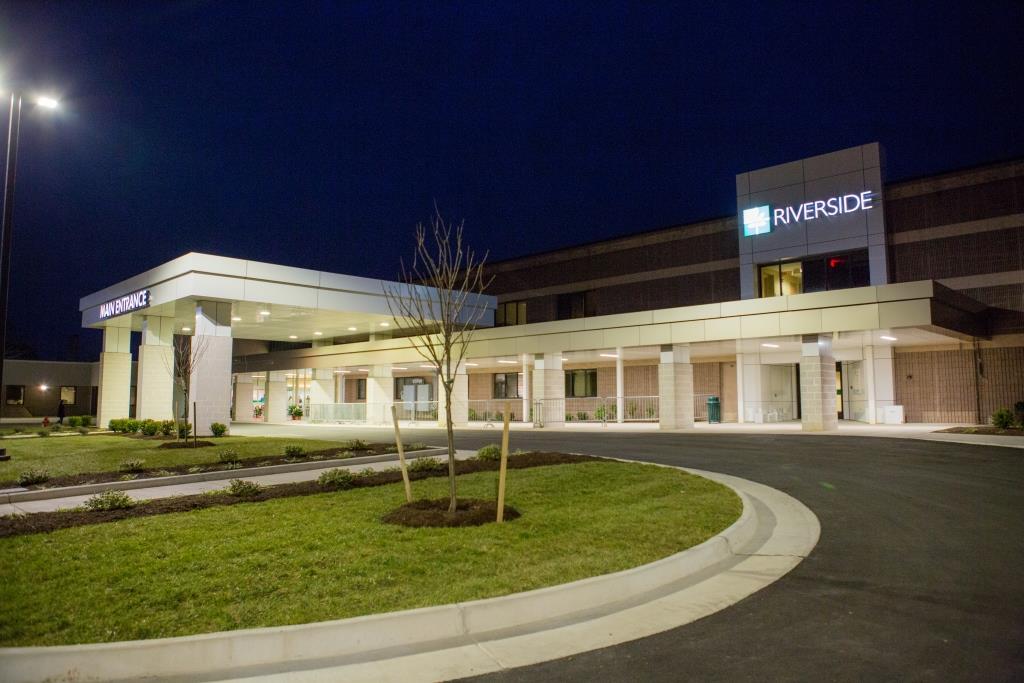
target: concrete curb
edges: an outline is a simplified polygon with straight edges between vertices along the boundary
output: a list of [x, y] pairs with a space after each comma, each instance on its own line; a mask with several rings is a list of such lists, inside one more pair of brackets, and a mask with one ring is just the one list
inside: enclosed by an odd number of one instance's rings
[[[604, 646], [610, 636], [623, 637], [622, 631], [601, 626], [600, 636], [582, 638], [571, 631], [665, 599], [756, 557], [755, 551], [767, 546], [776, 569], [759, 568], [757, 580], [751, 581], [744, 570], [744, 590], [730, 588], [723, 600], [698, 595], [684, 612], [702, 615], [724, 608], [785, 574], [813, 549], [820, 531], [816, 517], [799, 502], [774, 489], [726, 475], [687, 470], [730, 486], [743, 499], [743, 513], [730, 527], [698, 546], [640, 567], [560, 585], [497, 598], [310, 624], [254, 629], [154, 640], [71, 646], [0, 648], [0, 679], [8, 682], [117, 680], [172, 677], [176, 680], [270, 674], [275, 680], [286, 670], [331, 667], [320, 680], [436, 680], [540, 661]], [[643, 619], [643, 629], [677, 627], [681, 612], [659, 606], [654, 616]], [[803, 554], [778, 559], [789, 547]], [[521, 639], [542, 639], [522, 649]], [[502, 654], [502, 645], [512, 644], [508, 654]], [[566, 639], [557, 635], [567, 628], [570, 632]], [[623, 640], [642, 636], [626, 633]], [[489, 653], [481, 658], [480, 647]], [[667, 616], [671, 624], [661, 627]]]
[[[53, 499], [87, 495], [108, 490], [127, 490], [157, 487], [196, 482], [221, 480], [291, 472], [324, 469], [397, 460], [397, 452], [377, 455], [342, 459], [316, 460], [259, 467], [252, 467], [230, 470], [220, 470], [189, 474], [167, 476], [42, 489], [18, 491], [0, 494], [0, 504]], [[406, 453], [409, 460], [424, 457], [447, 456], [447, 448], [430, 448]]]

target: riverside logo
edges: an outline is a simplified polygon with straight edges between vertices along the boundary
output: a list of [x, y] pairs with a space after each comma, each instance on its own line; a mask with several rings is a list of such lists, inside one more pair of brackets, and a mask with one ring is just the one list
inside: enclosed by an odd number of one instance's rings
[[100, 306], [99, 318], [103, 319], [128, 313], [136, 310], [148, 307], [150, 304], [150, 294], [149, 290], [140, 290], [138, 291], [102, 304]]
[[857, 194], [849, 194], [774, 209], [769, 205], [765, 205], [744, 209], [742, 215], [744, 236], [751, 236], [769, 233], [775, 226], [788, 225], [794, 222], [815, 220], [822, 216], [829, 217], [871, 209], [874, 196], [873, 191], [867, 190]]

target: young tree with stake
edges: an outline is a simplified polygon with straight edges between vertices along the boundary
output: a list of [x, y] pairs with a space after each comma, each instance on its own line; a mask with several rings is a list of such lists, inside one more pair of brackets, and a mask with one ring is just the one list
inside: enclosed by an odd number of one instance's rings
[[446, 400], [445, 419], [448, 446], [449, 512], [455, 513], [457, 502], [456, 491], [454, 435], [452, 413], [452, 396], [458, 370], [463, 361], [474, 330], [487, 311], [480, 298], [490, 281], [484, 277], [483, 269], [487, 254], [480, 258], [463, 241], [464, 222], [455, 225], [444, 220], [435, 206], [435, 214], [431, 219], [429, 229], [422, 224], [417, 225], [415, 234], [416, 246], [411, 268], [401, 261], [401, 282], [394, 285], [385, 285], [385, 296], [396, 327], [409, 333], [408, 340], [417, 353], [435, 368]]

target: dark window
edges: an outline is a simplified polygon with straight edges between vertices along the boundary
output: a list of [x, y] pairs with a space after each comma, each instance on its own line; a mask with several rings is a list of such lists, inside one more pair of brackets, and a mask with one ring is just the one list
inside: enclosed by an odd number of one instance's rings
[[759, 267], [759, 285], [761, 297], [837, 290], [841, 289], [870, 286], [870, 270], [867, 250], [860, 250], [854, 252], [837, 254], [821, 257], [814, 257], [806, 260], [763, 265]]
[[356, 379], [356, 400], [366, 400], [366, 387], [367, 379]]
[[518, 385], [519, 373], [497, 373], [493, 375], [493, 398], [499, 399], [504, 398], [520, 398]]
[[495, 315], [495, 326], [519, 325], [526, 324], [527, 320], [526, 313], [526, 301], [512, 301], [498, 304]]
[[584, 370], [570, 370], [565, 372], [565, 394], [566, 398], [586, 397], [597, 397], [597, 369], [586, 369]]
[[394, 399], [402, 401], [417, 401], [432, 400], [432, 386], [429, 378], [420, 376], [418, 377], [405, 377], [395, 378], [394, 382], [395, 392]]
[[579, 318], [592, 316], [596, 314], [596, 298], [594, 292], [576, 292], [558, 295], [556, 300], [557, 318], [561, 320]]
[[7, 385], [5, 393], [6, 399], [6, 403], [9, 405], [23, 405], [24, 401], [25, 387], [22, 385]]

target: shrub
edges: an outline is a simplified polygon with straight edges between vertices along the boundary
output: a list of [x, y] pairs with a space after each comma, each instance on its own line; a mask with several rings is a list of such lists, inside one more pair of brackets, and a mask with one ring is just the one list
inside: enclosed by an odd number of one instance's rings
[[23, 433], [25, 430], [25, 428], [20, 426], [16, 426], [13, 428], [13, 432], [19, 434]]
[[63, 431], [63, 428], [61, 424], [57, 423], [54, 423], [50, 428], [51, 432], [59, 432]]
[[138, 474], [127, 473], [129, 474], [124, 474], [119, 477], [119, 481], [129, 481], [134, 480], [138, 478]]
[[144, 468], [144, 460], [141, 459], [125, 460], [119, 466], [119, 471], [123, 472], [132, 473], [141, 472]]
[[291, 444], [284, 447], [284, 456], [291, 458], [302, 458], [305, 452], [303, 447], [297, 445]]
[[191, 432], [192, 428], [192, 424], [187, 422], [177, 423], [177, 428], [178, 438], [184, 438], [188, 437]]
[[130, 418], [125, 421], [125, 431], [130, 434], [138, 433], [141, 427], [142, 423], [136, 419]]
[[345, 444], [345, 448], [352, 450], [365, 450], [368, 448], [368, 444], [364, 441], [359, 439], [352, 439]]
[[160, 428], [160, 423], [151, 419], [147, 419], [141, 423], [140, 428], [143, 435], [150, 436], [155, 436]]
[[231, 448], [227, 448], [217, 452], [218, 461], [222, 463], [236, 463], [241, 460], [237, 451]]
[[90, 434], [90, 429], [87, 427], [83, 426], [79, 426], [77, 429], [78, 433], [82, 435], [86, 435]]
[[237, 497], [249, 497], [254, 496], [261, 492], [265, 488], [256, 482], [238, 479], [232, 479], [227, 487], [224, 491], [230, 495]]
[[444, 466], [437, 458], [429, 457], [415, 458], [406, 466], [409, 472], [432, 471]]
[[79, 416], [81, 427], [88, 427], [92, 426], [92, 417], [89, 415]]
[[469, 407], [468, 414], [468, 421], [477, 421], [479, 418], [477, 413], [475, 409]]
[[478, 460], [489, 461], [496, 461], [500, 460], [501, 450], [500, 446], [497, 444], [490, 444], [480, 448], [477, 452], [476, 457]]
[[123, 420], [121, 419], [111, 419], [108, 424], [108, 430], [115, 432], [121, 432]]
[[1014, 414], [1007, 408], [1000, 408], [993, 413], [991, 417], [992, 424], [996, 427], [1004, 429], [1013, 427], [1014, 421]]
[[198, 473], [204, 471], [204, 468], [201, 466], [195, 465], [188, 468], [186, 472], [193, 474]]
[[42, 428], [37, 431], [37, 435], [40, 437], [48, 437], [50, 434], [50, 429], [48, 428]]
[[75, 428], [81, 426], [81, 418], [77, 416], [70, 416], [66, 418], [66, 423], [68, 427]]
[[20, 473], [18, 477], [18, 482], [20, 486], [29, 486], [43, 483], [50, 478], [48, 472], [42, 469], [31, 468]]
[[150, 476], [157, 477], [161, 477], [172, 476], [176, 474], [176, 473], [165, 469], [161, 469], [150, 473]]
[[357, 475], [362, 477], [371, 476], [378, 472], [371, 467], [367, 467], [360, 470]]
[[99, 511], [123, 509], [127, 509], [135, 506], [135, 501], [122, 491], [116, 490], [107, 490], [91, 497], [85, 501], [84, 505], [86, 509], [93, 511]]
[[288, 412], [289, 415], [296, 418], [301, 418], [303, 415], [303, 409], [298, 405], [294, 405], [289, 407]]
[[406, 445], [405, 448], [406, 451], [413, 451], [424, 450], [428, 448], [426, 444], [419, 442], [415, 442]]
[[172, 435], [175, 431], [175, 420], [164, 420], [160, 422], [159, 429], [161, 435], [168, 437]]
[[353, 484], [354, 476], [350, 471], [339, 468], [324, 471], [318, 478], [318, 483], [321, 487], [333, 490], [340, 490], [352, 488]]
[[214, 437], [222, 437], [226, 434], [227, 430], [227, 425], [217, 422], [213, 422], [215, 423], [211, 423], [210, 428], [211, 432]]

